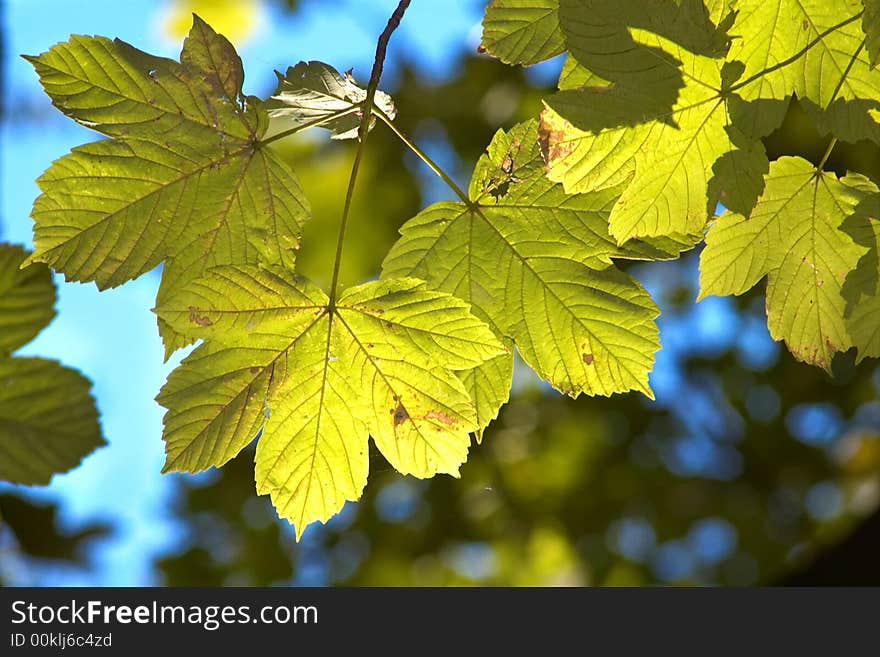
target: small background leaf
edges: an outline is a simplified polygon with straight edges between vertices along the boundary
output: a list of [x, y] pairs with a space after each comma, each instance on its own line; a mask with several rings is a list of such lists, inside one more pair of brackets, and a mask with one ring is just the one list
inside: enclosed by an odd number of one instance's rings
[[51, 272], [45, 265], [37, 264], [20, 269], [28, 254], [23, 247], [0, 242], [0, 358], [4, 352], [8, 354], [31, 341], [55, 316], [54, 306], [56, 299], [56, 295]]
[[[269, 117], [279, 121], [279, 130], [288, 128], [287, 122], [298, 125], [325, 119], [321, 126], [330, 130], [332, 139], [351, 139], [357, 137], [360, 123], [359, 106], [366, 98], [366, 90], [357, 85], [349, 71], [343, 76], [332, 66], [319, 61], [301, 62], [288, 69], [285, 75], [276, 72], [279, 86], [266, 104]], [[391, 96], [377, 89], [374, 99], [374, 104], [392, 119], [397, 114]], [[329, 118], [338, 113], [344, 113], [336, 118]], [[373, 118], [370, 128], [376, 123]]]
[[51, 273], [45, 265], [35, 264], [19, 269], [29, 254], [23, 247], [0, 243], [0, 479], [19, 484], [47, 484], [54, 474], [72, 469], [92, 450], [104, 444], [94, 401], [90, 394], [91, 383], [77, 372], [51, 360], [10, 356], [12, 352], [28, 343], [53, 319], [56, 295]]
[[78, 465], [85, 456], [105, 443], [101, 433], [94, 401], [90, 393], [91, 383], [77, 372], [54, 361], [38, 358], [0, 357], [0, 480], [29, 485], [47, 484], [54, 474], [68, 471]]
[[563, 52], [565, 48], [558, 18], [558, 0], [494, 0], [487, 6], [482, 23], [483, 29], [481, 47], [505, 63], [530, 65], [546, 60]]

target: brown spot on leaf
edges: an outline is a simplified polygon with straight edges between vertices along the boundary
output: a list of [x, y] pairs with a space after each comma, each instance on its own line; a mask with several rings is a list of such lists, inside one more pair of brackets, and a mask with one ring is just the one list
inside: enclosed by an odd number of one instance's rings
[[594, 362], [594, 358], [592, 354], [586, 353], [582, 354], [583, 361], [586, 365], [590, 365]]
[[452, 417], [445, 413], [441, 411], [432, 409], [427, 412], [424, 417], [428, 420], [436, 420], [448, 426], [456, 425], [456, 420]]
[[574, 148], [573, 142], [567, 141], [563, 127], [564, 121], [560, 119], [548, 108], [541, 113], [538, 131], [538, 139], [542, 157], [548, 167], [555, 161], [563, 158], [570, 154]]
[[504, 173], [509, 174], [513, 174], [514, 163], [514, 159], [509, 149], [502, 160], [501, 168]]
[[487, 51], [486, 47], [484, 45], [480, 44], [477, 48], [477, 53], [481, 54], [485, 54]]
[[194, 306], [189, 306], [189, 319], [192, 323], [197, 324], [200, 326], [210, 326], [214, 323], [207, 316], [199, 314], [199, 310]]
[[252, 368], [248, 368], [251, 374], [259, 374], [260, 372], [260, 368], [258, 367], [250, 367]]
[[809, 24], [807, 20], [805, 18], [802, 22], [802, 26], [803, 30], [807, 30], [809, 28]]
[[391, 410], [391, 412], [393, 415], [393, 423], [395, 427], [399, 425], [410, 417], [408, 413], [404, 407], [401, 402], [398, 402], [397, 407]]

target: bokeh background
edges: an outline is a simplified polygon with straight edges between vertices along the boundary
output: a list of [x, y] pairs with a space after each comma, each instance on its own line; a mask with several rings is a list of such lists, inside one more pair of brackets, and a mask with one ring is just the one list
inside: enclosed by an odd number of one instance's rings
[[[426, 482], [397, 475], [374, 450], [366, 495], [323, 526], [311, 526], [297, 545], [288, 522], [278, 520], [267, 498], [254, 494], [252, 447], [224, 468], [195, 476], [162, 475], [161, 408], [152, 400], [183, 352], [164, 365], [152, 308], [158, 272], [100, 295], [93, 285], [67, 284], [59, 277], [58, 319], [22, 352], [56, 358], [91, 377], [108, 445], [44, 489], [0, 485], [0, 583], [8, 585], [446, 585], [627, 585], [880, 584], [880, 370], [875, 360], [855, 366], [853, 352], [834, 360], [834, 377], [795, 361], [766, 331], [762, 285], [740, 298], [710, 298], [695, 304], [698, 257], [696, 251], [675, 262], [630, 266], [659, 304], [662, 347], [650, 380], [656, 403], [636, 394], [574, 400], [563, 398], [518, 365], [511, 401], [472, 452], [458, 480], [442, 476]], [[176, 58], [193, 10], [233, 41], [245, 62], [246, 92], [266, 97], [274, 85], [274, 72], [304, 59], [321, 59], [366, 81], [378, 35], [396, 2], [389, 0], [0, 0], [0, 240], [31, 245], [30, 207], [38, 192], [34, 180], [55, 158], [96, 135], [55, 112], [22, 54], [37, 54], [73, 33], [117, 36], [147, 51]], [[391, 43], [382, 86], [396, 98], [399, 125], [462, 184], [495, 130], [536, 115], [562, 64], [559, 58], [524, 71], [477, 54], [484, 0], [416, 0]], [[452, 196], [441, 183], [380, 124], [371, 137], [353, 209], [341, 282], [351, 285], [374, 276], [400, 225], [426, 204]], [[279, 145], [299, 174], [314, 211], [298, 261], [300, 270], [326, 286], [354, 144], [333, 143], [319, 130]], [[796, 153], [817, 161], [827, 143], [794, 104], [782, 129], [765, 140], [771, 157]], [[866, 143], [836, 147], [829, 166], [860, 171], [880, 183], [880, 151]]]

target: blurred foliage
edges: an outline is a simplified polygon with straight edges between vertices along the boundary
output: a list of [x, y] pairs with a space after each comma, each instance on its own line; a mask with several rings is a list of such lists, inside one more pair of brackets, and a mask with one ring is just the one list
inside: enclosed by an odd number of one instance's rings
[[242, 487], [253, 489], [253, 450], [245, 458], [239, 457], [223, 468], [222, 484], [217, 480], [205, 485], [195, 484], [192, 478], [178, 476], [188, 494], [177, 498], [178, 508], [174, 511], [188, 519], [182, 530], [182, 546], [179, 554], [168, 555], [158, 560], [157, 566], [168, 582], [187, 582], [193, 586], [208, 585], [262, 586], [291, 579], [295, 571], [294, 540], [284, 529], [267, 498], [242, 494]]
[[174, 42], [180, 42], [189, 32], [192, 25], [192, 14], [197, 14], [217, 31], [225, 36], [239, 48], [251, 37], [261, 19], [262, 3], [258, 0], [177, 0], [166, 7], [162, 28], [168, 39]]
[[94, 542], [111, 534], [113, 528], [104, 523], [93, 523], [74, 529], [64, 528], [60, 520], [58, 504], [33, 501], [24, 496], [12, 493], [0, 494], [0, 585], [11, 583], [22, 585], [34, 583], [30, 572], [53, 564], [70, 569], [87, 570], [93, 566], [88, 557], [89, 550]]

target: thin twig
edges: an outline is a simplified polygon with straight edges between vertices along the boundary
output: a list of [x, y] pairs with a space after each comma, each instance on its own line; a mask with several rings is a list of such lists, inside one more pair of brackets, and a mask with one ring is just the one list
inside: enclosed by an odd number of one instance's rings
[[329, 312], [334, 313], [337, 294], [337, 288], [342, 256], [345, 235], [355, 184], [370, 126], [372, 115], [374, 97], [382, 74], [387, 47], [392, 34], [399, 25], [411, 0], [400, 0], [378, 40], [375, 57], [369, 82], [367, 88], [367, 94], [362, 104], [362, 114], [359, 127], [359, 143], [354, 160], [344, 203], [331, 282], [328, 306]]
[[838, 142], [838, 138], [832, 138], [823, 155], [820, 161], [816, 166], [816, 171], [817, 175], [822, 171], [833, 149]]

